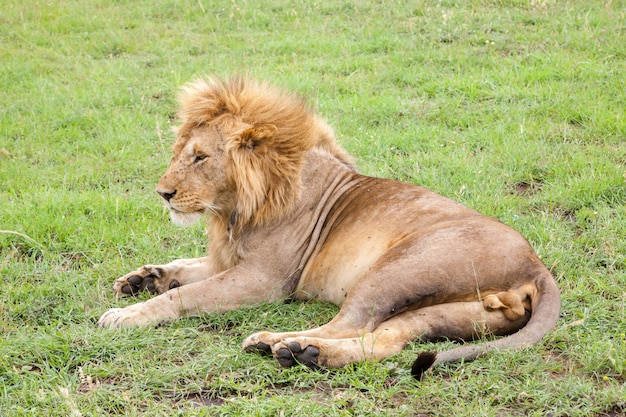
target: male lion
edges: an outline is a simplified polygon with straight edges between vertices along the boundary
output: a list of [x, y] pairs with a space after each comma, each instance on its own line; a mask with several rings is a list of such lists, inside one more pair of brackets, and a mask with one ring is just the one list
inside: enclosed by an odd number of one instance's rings
[[132, 295], [144, 290], [160, 294], [148, 301], [107, 311], [99, 321], [99, 326], [115, 328], [134, 325], [153, 325], [167, 320], [209, 312], [222, 312], [244, 306], [291, 297], [302, 299], [315, 298], [342, 306], [336, 317], [324, 326], [305, 331], [280, 333], [258, 332], [243, 341], [243, 348], [271, 353], [283, 367], [301, 363], [310, 366], [340, 367], [355, 361], [384, 358], [397, 353], [413, 340], [453, 339], [466, 340], [488, 334], [509, 336], [476, 345], [467, 345], [443, 352], [422, 354], [412, 369], [417, 378], [434, 364], [462, 359], [471, 360], [492, 349], [516, 348], [537, 342], [556, 325], [561, 301], [556, 282], [525, 239], [510, 227], [421, 187], [395, 181], [368, 177], [358, 174], [349, 155], [336, 143], [331, 128], [299, 98], [243, 77], [226, 80], [200, 80], [186, 86], [180, 95], [181, 112], [171, 164], [156, 186], [175, 223], [187, 225], [203, 216], [207, 218], [210, 241], [206, 258], [176, 260], [165, 265], [147, 265], [116, 280], [113, 287], [118, 295]]

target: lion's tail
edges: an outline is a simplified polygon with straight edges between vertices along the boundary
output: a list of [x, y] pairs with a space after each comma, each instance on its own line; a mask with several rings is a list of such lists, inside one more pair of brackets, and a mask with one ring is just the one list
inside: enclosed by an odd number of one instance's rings
[[555, 328], [560, 312], [560, 294], [554, 278], [546, 270], [546, 274], [537, 280], [537, 296], [531, 300], [532, 306], [531, 318], [524, 327], [515, 333], [497, 340], [475, 345], [467, 345], [441, 352], [422, 352], [415, 361], [411, 370], [412, 375], [419, 380], [428, 369], [443, 363], [463, 360], [467, 361], [475, 359], [492, 350], [521, 348], [538, 342], [549, 332]]

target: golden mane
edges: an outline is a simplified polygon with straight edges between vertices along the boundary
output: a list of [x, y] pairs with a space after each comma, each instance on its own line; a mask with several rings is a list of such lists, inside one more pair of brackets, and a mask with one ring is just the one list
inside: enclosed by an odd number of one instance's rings
[[337, 145], [331, 128], [313, 112], [302, 98], [271, 87], [267, 84], [240, 77], [235, 77], [228, 80], [212, 79], [199, 79], [184, 86], [179, 96], [181, 125], [178, 129], [178, 136], [186, 136], [196, 127], [209, 124], [217, 126], [224, 137], [226, 150], [229, 155], [229, 164], [226, 168], [229, 182], [236, 194], [236, 226], [242, 228], [248, 225], [262, 225], [286, 212], [298, 197], [301, 189], [300, 174], [306, 151], [316, 146], [328, 151], [348, 166], [353, 167], [351, 158]]

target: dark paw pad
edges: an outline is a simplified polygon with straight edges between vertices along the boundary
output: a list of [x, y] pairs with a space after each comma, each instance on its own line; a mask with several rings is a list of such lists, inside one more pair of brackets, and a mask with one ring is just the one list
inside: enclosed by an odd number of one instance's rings
[[302, 351], [302, 352], [297, 354], [296, 357], [297, 361], [305, 365], [310, 368], [315, 369], [319, 368], [318, 363], [319, 349], [313, 346], [309, 346]]
[[157, 292], [156, 289], [154, 282], [154, 276], [147, 276], [143, 281], [143, 285], [144, 289], [153, 294]]
[[132, 285], [138, 287], [142, 284], [143, 280], [144, 279], [140, 276], [136, 275], [129, 278], [128, 278], [127, 282]]
[[123, 286], [121, 290], [124, 294], [133, 295], [137, 295], [144, 287], [143, 283], [144, 279], [140, 276], [136, 275], [127, 279], [127, 285]]
[[127, 279], [127, 285], [125, 285], [120, 289], [124, 294], [131, 295], [136, 295], [145, 290], [153, 294], [157, 293], [156, 287], [154, 283], [155, 275], [149, 275], [145, 277], [142, 277], [138, 275], [134, 275]]
[[271, 347], [267, 344], [261, 342], [256, 345], [249, 346], [245, 348], [245, 351], [249, 352], [260, 353], [264, 355], [270, 355], [272, 354]]
[[285, 348], [280, 348], [276, 353], [276, 358], [282, 367], [290, 367], [295, 365], [296, 363], [295, 359], [292, 353], [289, 349]]
[[304, 349], [296, 342], [293, 342], [288, 345], [288, 349], [286, 348], [279, 349], [276, 355], [278, 362], [284, 367], [289, 367], [299, 363], [304, 365], [312, 369], [316, 369], [319, 368], [318, 363], [319, 349], [313, 346], [309, 346]]
[[301, 352], [302, 352], [302, 350], [300, 344], [295, 342], [293, 342], [288, 345], [288, 348], [292, 353], [297, 354]]
[[127, 295], [135, 295], [138, 293], [138, 289], [134, 286], [130, 285], [124, 285], [121, 289], [122, 293], [126, 294]]

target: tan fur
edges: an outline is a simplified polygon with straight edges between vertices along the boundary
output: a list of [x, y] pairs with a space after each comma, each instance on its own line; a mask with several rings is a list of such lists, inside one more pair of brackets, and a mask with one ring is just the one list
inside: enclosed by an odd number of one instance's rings
[[176, 129], [172, 163], [156, 186], [171, 214], [172, 220], [184, 225], [205, 216], [210, 240], [207, 257], [181, 260], [162, 265], [147, 265], [116, 280], [113, 290], [124, 296], [147, 290], [160, 294], [146, 302], [106, 312], [98, 323], [105, 327], [154, 324], [184, 316], [232, 310], [239, 307], [288, 297], [321, 299], [342, 306], [338, 314], [329, 324], [307, 331], [278, 333], [260, 332], [244, 340], [243, 347], [272, 353], [284, 367], [299, 362], [312, 366], [340, 366], [363, 359], [381, 359], [400, 351], [411, 340], [453, 339], [466, 340], [489, 334], [510, 336], [441, 353], [421, 368], [442, 362], [476, 358], [488, 350], [519, 347], [537, 342], [555, 326], [559, 312], [559, 293], [553, 278], [522, 236], [505, 225], [424, 188], [389, 180], [365, 177], [356, 172], [352, 158], [336, 143], [331, 129], [301, 98], [239, 76], [229, 80], [199, 80], [184, 87], [181, 93], [180, 127]]

